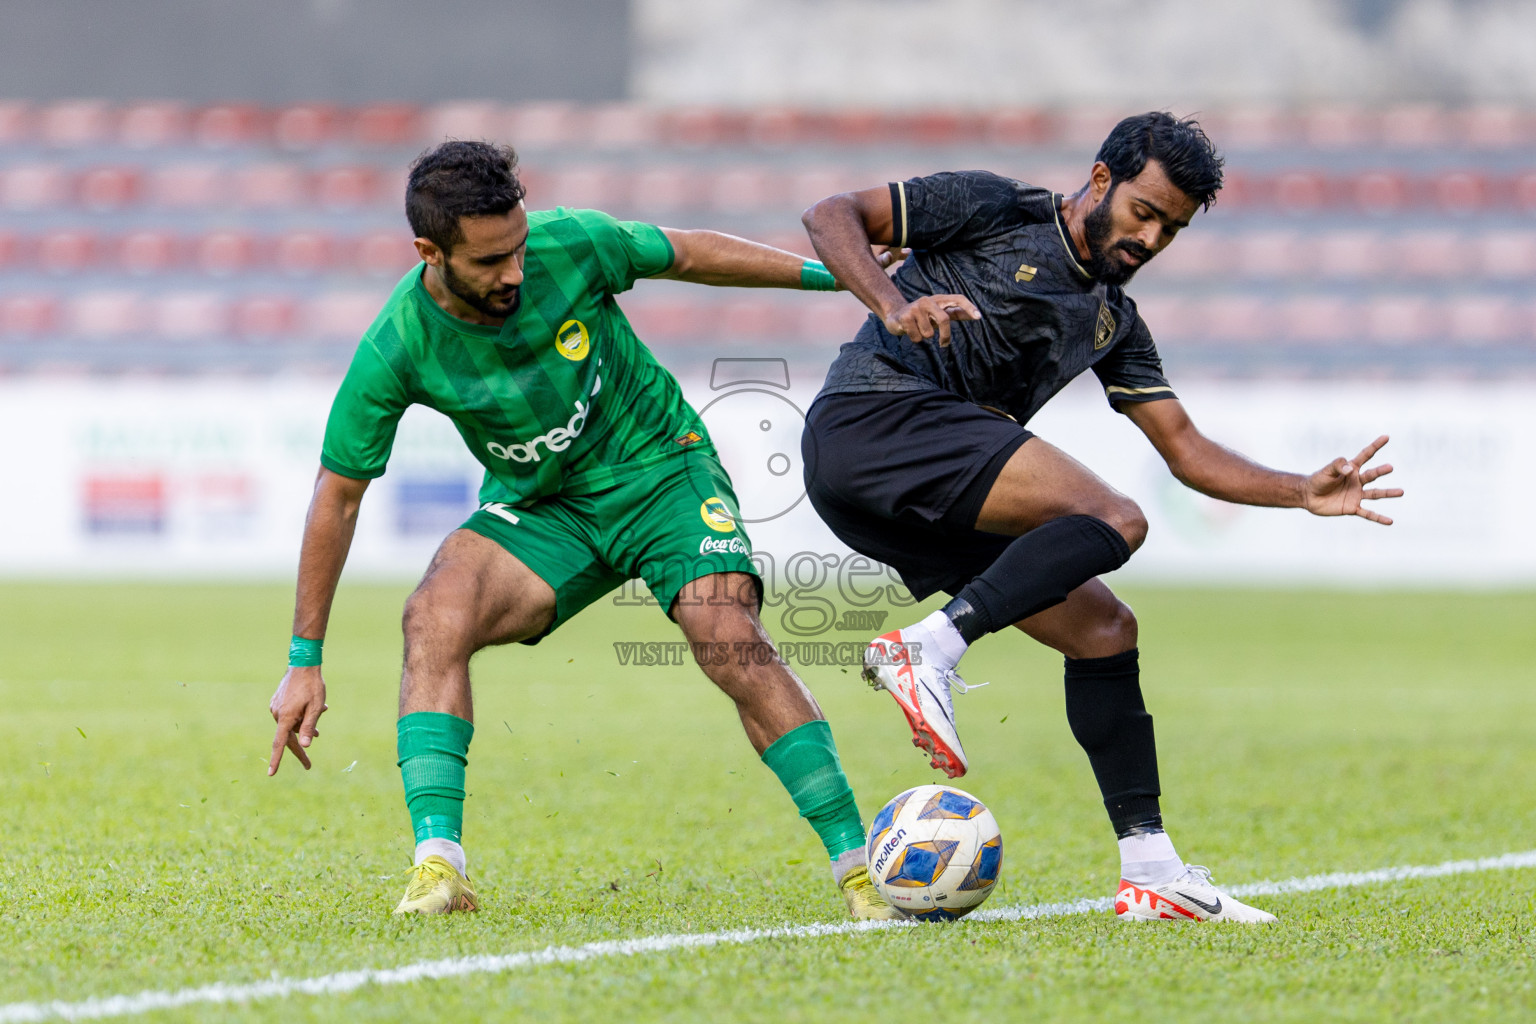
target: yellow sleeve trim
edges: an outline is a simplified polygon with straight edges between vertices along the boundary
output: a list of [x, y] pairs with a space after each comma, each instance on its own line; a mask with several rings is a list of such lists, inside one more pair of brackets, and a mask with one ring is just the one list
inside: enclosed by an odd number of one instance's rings
[[1172, 393], [1173, 389], [1169, 386], [1160, 386], [1145, 388], [1129, 388], [1118, 386], [1110, 386], [1105, 389], [1107, 395], [1121, 394], [1126, 395], [1144, 395], [1160, 393]]

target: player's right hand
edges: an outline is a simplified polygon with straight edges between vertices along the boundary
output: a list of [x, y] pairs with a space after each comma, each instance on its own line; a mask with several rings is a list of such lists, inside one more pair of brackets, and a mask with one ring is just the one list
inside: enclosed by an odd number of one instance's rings
[[940, 346], [949, 345], [951, 338], [950, 322], [954, 320], [981, 320], [981, 314], [975, 305], [963, 295], [932, 295], [920, 297], [895, 310], [884, 317], [885, 328], [895, 335], [907, 337], [914, 342], [929, 341], [937, 334]]
[[311, 764], [305, 750], [318, 735], [317, 720], [328, 709], [325, 700], [325, 687], [320, 666], [293, 666], [288, 669], [272, 698], [269, 709], [277, 725], [268, 768], [269, 777], [277, 772], [285, 749], [290, 750], [307, 771]]

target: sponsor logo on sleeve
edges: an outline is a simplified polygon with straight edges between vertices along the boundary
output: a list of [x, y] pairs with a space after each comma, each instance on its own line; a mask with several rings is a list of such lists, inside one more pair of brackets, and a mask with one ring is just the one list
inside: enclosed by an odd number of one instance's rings
[[751, 553], [744, 540], [739, 535], [727, 538], [719, 538], [705, 537], [700, 540], [699, 555], [722, 554], [737, 554], [747, 556]]

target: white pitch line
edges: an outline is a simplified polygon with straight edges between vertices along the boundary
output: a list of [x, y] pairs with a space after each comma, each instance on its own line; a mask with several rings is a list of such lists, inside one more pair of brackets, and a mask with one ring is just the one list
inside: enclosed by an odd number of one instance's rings
[[[866, 921], [704, 933], [664, 935], [628, 940], [607, 941], [496, 956], [484, 955], [422, 962], [395, 968], [358, 970], [302, 979], [279, 979], [243, 984], [220, 983], [194, 988], [93, 998], [76, 1002], [15, 1003], [0, 1005], [0, 1024], [27, 1024], [54, 1019], [87, 1020], [126, 1016], [190, 1005], [240, 1003], [297, 995], [339, 995], [370, 985], [386, 986], [480, 974], [494, 974], [553, 964], [574, 964], [602, 958], [745, 944], [770, 939], [817, 938], [893, 928], [922, 927], [912, 921]], [[1323, 874], [1228, 887], [1227, 891], [1238, 897], [1277, 895], [1364, 886], [1397, 881], [1536, 867], [1535, 850], [1472, 860], [1450, 861], [1435, 865], [1389, 867], [1370, 871]], [[1086, 898], [1074, 901], [980, 910], [966, 917], [965, 922], [1004, 922], [1079, 915], [1110, 910], [1113, 902], [1108, 898]]]

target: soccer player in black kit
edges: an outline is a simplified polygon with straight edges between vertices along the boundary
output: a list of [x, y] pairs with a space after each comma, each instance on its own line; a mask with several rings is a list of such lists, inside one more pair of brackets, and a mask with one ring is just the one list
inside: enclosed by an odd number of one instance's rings
[[[1123, 873], [1114, 904], [1122, 920], [1276, 920], [1215, 888], [1206, 869], [1183, 864], [1163, 828], [1153, 727], [1139, 685], [1136, 619], [1098, 577], [1123, 565], [1145, 538], [1147, 523], [1138, 505], [1024, 426], [1073, 377], [1092, 369], [1112, 406], [1140, 428], [1180, 482], [1217, 499], [1252, 505], [1302, 508], [1321, 516], [1354, 515], [1389, 526], [1390, 519], [1362, 506], [1362, 500], [1399, 497], [1402, 490], [1368, 487], [1392, 467], [1365, 465], [1388, 440], [1385, 436], [1307, 476], [1273, 471], [1211, 441], [1196, 429], [1165, 377], [1150, 332], [1121, 287], [1217, 197], [1223, 162], [1198, 123], [1156, 111], [1124, 119], [1106, 137], [1082, 189], [1066, 197], [985, 171], [942, 173], [824, 199], [805, 213], [804, 224], [826, 267], [873, 312], [853, 341], [844, 345], [807, 417], [803, 443], [808, 495], [823, 520], [848, 546], [895, 567], [917, 599], [943, 590], [953, 600], [920, 622], [877, 638], [866, 651], [864, 677], [894, 696], [934, 766], [957, 778], [967, 769], [950, 702], [950, 688], [965, 689], [954, 669], [970, 643], [1012, 625], [1065, 655], [1066, 714], [1074, 736], [1087, 753], [1119, 840]], [[871, 253], [871, 243], [911, 249], [907, 261], [889, 277]]]

